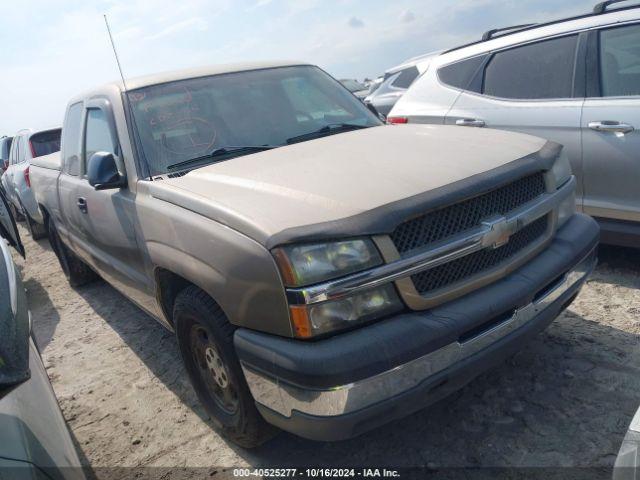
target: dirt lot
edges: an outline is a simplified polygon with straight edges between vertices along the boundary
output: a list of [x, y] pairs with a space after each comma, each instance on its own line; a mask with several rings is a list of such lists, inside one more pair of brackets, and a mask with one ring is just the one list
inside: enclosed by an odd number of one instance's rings
[[258, 450], [245, 451], [224, 441], [210, 427], [184, 374], [174, 336], [102, 281], [74, 291], [68, 285], [46, 240], [35, 242], [21, 229], [28, 260], [17, 259], [27, 288], [35, 334], [64, 414], [86, 461], [94, 467], [130, 466], [205, 467], [312, 465], [325, 466], [356, 465], [449, 467], [454, 466], [611, 466], [629, 422], [640, 401], [640, 252], [603, 247], [600, 266], [568, 312], [508, 362], [475, 380], [462, 391], [424, 411], [350, 441], [332, 444], [313, 443], [284, 433]]

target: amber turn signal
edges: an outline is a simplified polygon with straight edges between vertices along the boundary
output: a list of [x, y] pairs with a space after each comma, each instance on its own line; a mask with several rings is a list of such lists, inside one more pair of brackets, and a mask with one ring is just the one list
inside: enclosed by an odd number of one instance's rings
[[304, 306], [290, 306], [291, 321], [294, 331], [294, 335], [299, 338], [310, 338], [312, 335], [312, 330], [311, 325], [308, 314], [308, 309]]

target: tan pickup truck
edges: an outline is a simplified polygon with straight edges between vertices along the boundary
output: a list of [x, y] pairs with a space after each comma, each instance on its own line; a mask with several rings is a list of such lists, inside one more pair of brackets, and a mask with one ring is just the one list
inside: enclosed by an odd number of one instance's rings
[[336, 440], [354, 436], [395, 418], [407, 415], [461, 387], [488, 367], [523, 347], [525, 341], [546, 326], [573, 300], [594, 265], [599, 232], [595, 221], [574, 211], [575, 181], [560, 145], [522, 134], [441, 126], [387, 126], [344, 87], [316, 66], [294, 63], [239, 65], [169, 73], [107, 85], [70, 100], [64, 123], [60, 164], [34, 164], [31, 177], [55, 252], [70, 283], [78, 287], [98, 274], [176, 334], [185, 366], [199, 398], [221, 431], [240, 445], [252, 447], [267, 439], [278, 427], [311, 439]]

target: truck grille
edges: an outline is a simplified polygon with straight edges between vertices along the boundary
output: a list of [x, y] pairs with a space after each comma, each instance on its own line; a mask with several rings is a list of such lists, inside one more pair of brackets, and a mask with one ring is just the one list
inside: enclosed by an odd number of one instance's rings
[[511, 236], [508, 243], [496, 249], [487, 249], [476, 252], [426, 271], [416, 274], [411, 277], [417, 291], [422, 295], [430, 293], [443, 288], [452, 286], [461, 281], [466, 280], [500, 265], [515, 256], [526, 248], [544, 237], [548, 229], [548, 215], [531, 223]]
[[504, 215], [518, 207], [534, 199], [545, 192], [545, 183], [543, 173], [537, 172], [499, 188], [467, 200], [434, 211], [400, 224], [390, 235], [399, 253], [403, 255], [410, 251], [427, 245], [472, 228], [480, 224], [483, 219], [496, 214]]

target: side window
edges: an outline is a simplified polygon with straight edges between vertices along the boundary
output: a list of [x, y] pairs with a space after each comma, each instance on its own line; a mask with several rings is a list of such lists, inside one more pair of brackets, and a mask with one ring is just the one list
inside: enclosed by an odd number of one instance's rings
[[12, 147], [9, 152], [9, 164], [12, 165], [15, 163], [14, 159], [15, 159], [18, 141], [18, 137], [15, 137], [13, 142]]
[[414, 66], [402, 70], [398, 76], [391, 85], [396, 88], [408, 89], [414, 81], [419, 75], [418, 68]]
[[92, 108], [87, 111], [87, 115], [85, 135], [85, 145], [84, 152], [85, 172], [86, 170], [86, 163], [91, 156], [97, 152], [101, 152], [116, 153], [116, 149], [112, 138], [111, 133], [105, 112], [101, 109], [97, 108]]
[[17, 141], [15, 147], [12, 151], [13, 153], [13, 159], [12, 164], [17, 164], [21, 162], [23, 138], [24, 137], [20, 136], [16, 139]]
[[640, 24], [621, 27], [604, 30], [600, 32], [600, 46], [599, 50], [600, 66], [601, 92], [602, 97], [615, 96], [629, 96], [640, 95]]
[[7, 138], [2, 140], [0, 150], [0, 160], [6, 160], [9, 158], [10, 148], [12, 143], [12, 139], [11, 138]]
[[83, 109], [82, 102], [71, 105], [69, 108], [64, 123], [64, 127], [62, 131], [62, 141], [63, 171], [69, 175], [78, 176], [80, 173], [80, 142], [81, 124]]
[[502, 98], [521, 99], [539, 99], [568, 98], [572, 97], [573, 87], [573, 75], [577, 42], [577, 35], [573, 35], [521, 46], [496, 53], [490, 61], [485, 70], [483, 90], [484, 94]]
[[438, 70], [438, 76], [441, 82], [447, 85], [464, 90], [469, 90], [480, 94], [481, 84], [479, 81], [477, 85], [470, 85], [485, 59], [487, 55], [481, 55], [475, 57], [463, 60], [444, 66]]

